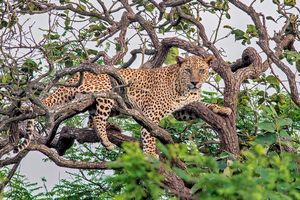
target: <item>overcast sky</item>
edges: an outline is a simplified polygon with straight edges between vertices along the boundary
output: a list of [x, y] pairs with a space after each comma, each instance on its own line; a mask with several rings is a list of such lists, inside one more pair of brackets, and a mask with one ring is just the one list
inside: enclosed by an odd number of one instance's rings
[[[67, 171], [74, 171], [74, 170], [58, 167], [54, 163], [50, 162], [44, 162], [41, 160], [45, 157], [40, 153], [34, 152], [30, 152], [28, 156], [25, 157], [21, 163], [20, 168], [21, 173], [26, 175], [30, 181], [36, 182], [40, 182], [41, 178], [44, 177], [47, 179], [47, 186], [50, 188], [59, 182], [60, 179], [69, 177], [70, 176], [64, 172]], [[226, 60], [234, 61], [238, 58], [240, 58], [242, 52], [245, 48], [240, 41], [234, 42], [233, 35], [229, 38], [221, 41], [217, 43], [217, 46], [224, 49], [227, 54]], [[240, 29], [245, 30], [247, 25], [251, 23], [250, 17], [245, 14], [241, 12], [233, 6], [230, 12], [231, 16], [231, 20], [225, 20], [222, 22], [222, 26], [229, 24], [234, 27], [238, 27]], [[211, 13], [207, 13], [202, 16], [202, 19], [209, 36], [216, 26], [217, 20]], [[257, 7], [255, 9], [262, 11], [266, 16], [269, 15], [274, 16], [275, 13], [271, 13], [271, 11], [275, 11], [274, 5], [271, 2], [271, 0], [265, 0], [263, 6]], [[30, 16], [30, 20], [31, 20], [36, 22], [35, 27], [42, 27], [47, 26], [47, 19], [40, 16]], [[276, 24], [269, 22], [268, 27], [270, 32], [276, 28]], [[220, 32], [220, 36], [225, 36], [228, 32], [228, 30], [224, 30]], [[131, 42], [131, 46], [137, 48], [139, 44], [135, 44], [134, 42]], [[40, 33], [37, 30], [36, 34], [37, 37], [41, 37]], [[253, 1], [247, 0], [242, 1], [246, 3], [250, 3]], [[250, 46], [256, 47], [254, 41]], [[138, 65], [140, 61], [139, 60], [135, 63]], [[299, 50], [299, 42], [297, 45]], [[299, 4], [299, 1], [296, 3]], [[129, 55], [126, 56], [129, 58]]]

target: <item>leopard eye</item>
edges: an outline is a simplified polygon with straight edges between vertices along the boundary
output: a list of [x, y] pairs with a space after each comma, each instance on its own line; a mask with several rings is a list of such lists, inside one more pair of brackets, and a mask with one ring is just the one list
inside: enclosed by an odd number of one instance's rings
[[203, 74], [207, 71], [204, 69], [200, 69], [199, 72], [199, 74]]
[[186, 68], [185, 71], [190, 74], [192, 73], [191, 69], [190, 68]]

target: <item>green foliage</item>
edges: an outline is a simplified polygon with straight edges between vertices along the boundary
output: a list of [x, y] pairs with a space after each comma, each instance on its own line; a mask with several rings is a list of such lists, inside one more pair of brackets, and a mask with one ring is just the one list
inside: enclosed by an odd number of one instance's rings
[[289, 63], [291, 64], [295, 63], [296, 64], [296, 68], [299, 73], [300, 71], [300, 53], [299, 53], [295, 51], [285, 50], [283, 56], [284, 54], [284, 56]]
[[259, 145], [254, 146], [251, 151], [244, 151], [242, 154], [243, 158], [236, 160], [228, 160], [224, 168], [222, 161], [216, 161], [214, 158], [201, 155], [196, 148], [188, 148], [182, 145], [172, 145], [168, 147], [169, 153], [173, 158], [178, 157], [187, 163], [187, 170], [183, 170], [173, 167], [173, 170], [183, 179], [193, 185], [192, 190], [194, 196], [200, 199], [300, 199], [300, 175], [297, 171], [297, 166], [296, 161], [298, 156], [284, 153], [279, 155], [273, 153], [267, 154], [266, 149]]
[[120, 117], [115, 117], [109, 118], [109, 122], [113, 124], [115, 124], [121, 128], [121, 129], [127, 133], [130, 133], [131, 136], [138, 139], [140, 138], [140, 132], [142, 127], [134, 120], [132, 118], [128, 118], [124, 116], [118, 116]]
[[[278, 84], [277, 79], [273, 76], [268, 76], [267, 79], [263, 77], [254, 81], [265, 85], [267, 87], [253, 90], [247, 89], [241, 91], [239, 98], [237, 127], [240, 137], [243, 138], [243, 143], [247, 146], [251, 143], [260, 144], [268, 146], [277, 145], [284, 143], [291, 145], [289, 141], [294, 140], [299, 142], [299, 138], [297, 134], [300, 125], [298, 120], [300, 115], [300, 109], [293, 103], [288, 94], [282, 92]], [[276, 89], [276, 93], [267, 92], [266, 90], [272, 88]], [[300, 146], [296, 143], [292, 143], [296, 148]]]
[[49, 33], [46, 35], [44, 35], [45, 38], [51, 40], [58, 40], [60, 37], [61, 36], [57, 33]]
[[108, 199], [112, 199], [113, 191], [109, 188], [107, 183], [105, 183], [104, 179], [106, 175], [105, 172], [100, 172], [97, 170], [82, 170], [78, 174], [73, 174], [73, 178], [68, 180], [64, 179], [59, 182], [55, 187], [47, 194], [53, 197], [54, 196], [59, 199], [93, 199], [97, 200]]
[[69, 159], [72, 160], [81, 160], [93, 162], [99, 162], [104, 160], [111, 161], [109, 160], [113, 161], [117, 159], [120, 153], [118, 149], [114, 151], [107, 151], [102, 145], [98, 144], [85, 144], [79, 145], [76, 143], [71, 147], [73, 148], [68, 149], [65, 155], [64, 156]]
[[[41, 199], [39, 198], [43, 195], [38, 193], [38, 190], [42, 188], [41, 187], [40, 185], [39, 187], [37, 183], [32, 183], [23, 175], [18, 174], [20, 173], [16, 173], [9, 183], [4, 193], [4, 198], [9, 199], [17, 199], [26, 200]], [[7, 171], [6, 170], [0, 172], [1, 173], [7, 174]]]
[[220, 10], [227, 11], [229, 10], [228, 1], [229, 0], [218, 0], [216, 1], [212, 1], [209, 3], [213, 6], [214, 6], [215, 9]]
[[[171, 169], [192, 186], [192, 193], [195, 198], [210, 199], [300, 199], [299, 195], [300, 175], [297, 171], [297, 166], [296, 161], [300, 156], [284, 153], [279, 154], [273, 153], [267, 153], [267, 149], [260, 145], [253, 146], [250, 151], [246, 151], [242, 152], [242, 158], [235, 160], [227, 156], [223, 159], [216, 160], [215, 158], [203, 155], [192, 145], [177, 145], [160, 146], [160, 150], [169, 158], [162, 165], [167, 169]], [[145, 198], [158, 199], [169, 199], [172, 195], [168, 194], [160, 187], [162, 184], [162, 178], [158, 171], [160, 164], [154, 160], [145, 158], [138, 144], [124, 144], [124, 149], [125, 153], [109, 166], [121, 169], [115, 171], [114, 175], [108, 177], [103, 181], [103, 172], [95, 170], [88, 171], [88, 176], [93, 178], [87, 183], [78, 174], [73, 181], [64, 180], [50, 192], [47, 194], [70, 199], [80, 197], [80, 199], [90, 198], [99, 199], [141, 199]], [[174, 166], [170, 166], [168, 160], [173, 158], [179, 158], [187, 164], [187, 170], [182, 170]]]
[[4, 20], [1, 20], [0, 23], [0, 29], [4, 28], [8, 26], [8, 22]]
[[213, 155], [217, 153], [218, 151], [218, 145], [210, 145], [209, 147], [202, 144], [206, 141], [211, 141], [215, 139], [216, 138], [216, 134], [211, 129], [207, 127], [207, 125], [203, 120], [199, 119], [188, 122], [182, 121], [177, 121], [174, 117], [170, 116], [165, 118], [160, 122], [160, 126], [167, 130], [172, 136], [176, 142], [176, 143], [189, 144], [194, 144], [199, 148], [201, 152]]
[[32, 75], [34, 71], [36, 71], [37, 70], [39, 65], [33, 60], [29, 58], [27, 59], [26, 59], [22, 65], [21, 70], [21, 71]]
[[257, 37], [258, 37], [258, 31], [255, 25], [249, 24], [248, 23], [246, 31], [244, 31], [240, 29], [234, 28], [228, 25], [225, 25], [224, 28], [230, 29], [232, 34], [235, 36], [235, 40], [241, 40], [243, 45], [250, 44], [251, 44], [251, 39]]
[[295, 6], [296, 4], [296, 0], [284, 0], [284, 5], [289, 6]]
[[64, 122], [65, 125], [71, 127], [82, 127], [82, 117], [78, 115], [74, 116], [73, 117], [66, 120]]
[[179, 54], [179, 49], [177, 47], [174, 47], [170, 48], [170, 49], [164, 62], [164, 63], [168, 65], [172, 64], [176, 64], [176, 59]]
[[116, 168], [122, 169], [114, 175], [106, 179], [111, 183], [111, 187], [116, 188], [121, 188], [120, 193], [115, 196], [114, 199], [143, 199], [147, 197], [153, 199], [157, 199], [163, 194], [163, 190], [164, 189], [160, 188], [162, 177], [159, 173], [159, 162], [154, 159], [145, 157], [142, 151], [137, 143], [125, 143], [123, 146], [125, 154], [121, 155], [117, 160], [110, 165], [111, 167]]
[[11, 82], [13, 80], [10, 74], [4, 74], [6, 75], [1, 75], [0, 78], [0, 83], [7, 84]]

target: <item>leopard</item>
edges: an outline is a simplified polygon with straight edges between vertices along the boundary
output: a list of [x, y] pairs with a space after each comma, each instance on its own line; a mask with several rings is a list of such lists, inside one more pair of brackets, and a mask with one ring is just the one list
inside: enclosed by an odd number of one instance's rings
[[[210, 63], [215, 58], [211, 55], [209, 56], [189, 56], [185, 58], [178, 56], [175, 63], [164, 67], [156, 68], [141, 68], [137, 69], [127, 68], [119, 68], [117, 71], [123, 80], [127, 85], [127, 95], [144, 114], [147, 117], [155, 124], [159, 124], [160, 120], [166, 116], [174, 112], [195, 101], [200, 101], [201, 86], [205, 83], [209, 76]], [[72, 87], [60, 86], [53, 93], [41, 100], [43, 105], [50, 109], [62, 104], [72, 101], [76, 95], [81, 94], [104, 92], [112, 90], [113, 86], [109, 75], [105, 74], [96, 74], [89, 72], [84, 72], [82, 82], [78, 87]], [[112, 150], [115, 146], [108, 138], [106, 131], [107, 121], [111, 113], [112, 109], [116, 104], [115, 100], [107, 98], [100, 97], [95, 100], [96, 111], [90, 112], [88, 126], [95, 130], [103, 146], [108, 150]], [[156, 150], [156, 138], [151, 135], [144, 127], [141, 131], [141, 144], [144, 153], [151, 156], [158, 157]], [[27, 129], [27, 140], [17, 148], [20, 151], [28, 146], [33, 133], [33, 121], [31, 120]], [[205, 104], [215, 112], [221, 114], [229, 115], [231, 111], [229, 108], [219, 106], [215, 104]], [[79, 79], [79, 74], [77, 74], [69, 80], [68, 83], [76, 83]]]

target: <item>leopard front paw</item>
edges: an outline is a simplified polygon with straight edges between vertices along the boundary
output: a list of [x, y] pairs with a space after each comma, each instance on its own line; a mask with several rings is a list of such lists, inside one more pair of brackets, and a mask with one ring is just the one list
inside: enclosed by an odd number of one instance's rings
[[150, 153], [144, 152], [144, 156], [145, 155], [147, 159], [151, 160], [156, 159], [154, 160], [159, 160], [159, 154], [155, 153]]
[[109, 151], [114, 149], [115, 147], [116, 146], [112, 143], [111, 142], [103, 144], [104, 147], [108, 150], [109, 150]]
[[228, 107], [224, 107], [220, 108], [215, 112], [221, 115], [223, 115], [228, 116], [232, 114], [232, 109]]

